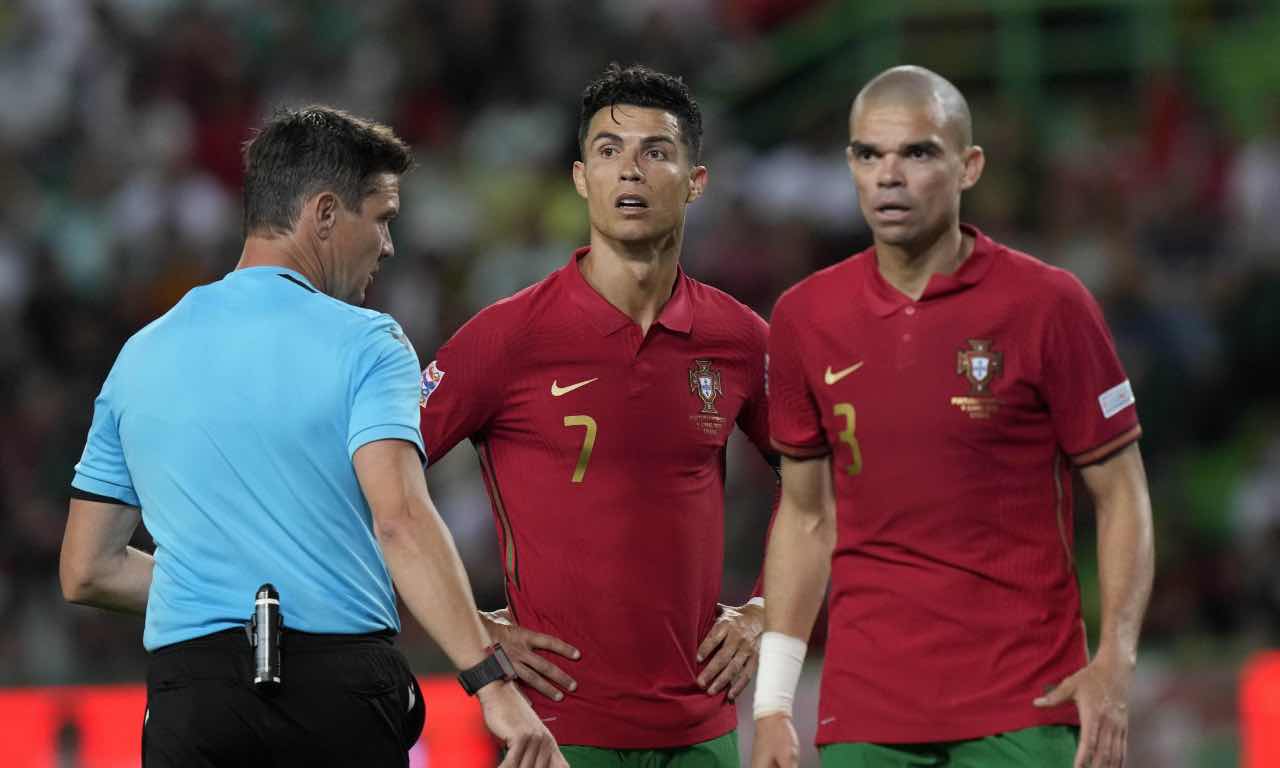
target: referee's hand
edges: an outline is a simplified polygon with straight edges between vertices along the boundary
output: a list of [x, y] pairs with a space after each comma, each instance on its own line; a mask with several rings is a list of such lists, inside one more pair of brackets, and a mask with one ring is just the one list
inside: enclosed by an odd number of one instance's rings
[[498, 768], [569, 768], [555, 740], [513, 682], [495, 681], [477, 691], [487, 729], [505, 746], [506, 754]]
[[576, 691], [577, 683], [562, 668], [537, 651], [548, 651], [570, 660], [578, 660], [581, 655], [577, 649], [556, 637], [532, 631], [519, 626], [512, 619], [508, 608], [492, 612], [480, 612], [481, 619], [491, 638], [500, 643], [510, 659], [520, 680], [548, 698], [560, 702], [566, 693]]

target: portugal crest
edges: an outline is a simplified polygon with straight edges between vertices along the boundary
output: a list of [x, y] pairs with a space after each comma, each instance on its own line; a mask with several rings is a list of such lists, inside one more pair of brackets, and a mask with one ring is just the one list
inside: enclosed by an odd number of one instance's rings
[[710, 360], [695, 360], [694, 367], [689, 370], [688, 375], [691, 392], [699, 397], [702, 403], [701, 414], [718, 414], [715, 404], [716, 397], [724, 395], [722, 387], [720, 371], [712, 368]]
[[968, 339], [970, 349], [957, 351], [957, 374], [964, 376], [971, 386], [971, 395], [986, 395], [993, 380], [1003, 371], [1003, 353], [992, 350], [992, 340]]

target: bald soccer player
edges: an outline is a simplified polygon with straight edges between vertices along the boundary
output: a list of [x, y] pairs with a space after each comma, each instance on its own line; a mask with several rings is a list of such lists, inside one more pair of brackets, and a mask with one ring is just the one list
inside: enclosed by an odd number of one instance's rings
[[[766, 623], [755, 703], [757, 730], [752, 764], [758, 768], [796, 765], [797, 744], [789, 713], [807, 639], [830, 575], [831, 609], [817, 732], [824, 767], [948, 766], [955, 768], [1122, 766], [1125, 757], [1129, 690], [1153, 569], [1152, 525], [1133, 394], [1098, 305], [1074, 276], [997, 243], [959, 219], [961, 195], [978, 181], [984, 166], [964, 97], [945, 78], [915, 66], [887, 70], [867, 84], [853, 103], [847, 159], [874, 246], [797, 284], [779, 299], [771, 321], [769, 386], [771, 439], [782, 455], [783, 496], [766, 559]], [[1097, 511], [1102, 616], [1099, 647], [1089, 659], [1074, 561], [1071, 470], [1079, 469]]]

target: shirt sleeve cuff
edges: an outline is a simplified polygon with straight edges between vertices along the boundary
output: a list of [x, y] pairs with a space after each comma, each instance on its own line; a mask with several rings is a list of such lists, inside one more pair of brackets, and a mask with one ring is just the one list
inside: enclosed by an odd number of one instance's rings
[[816, 458], [827, 455], [831, 452], [828, 445], [821, 443], [809, 446], [795, 445], [783, 442], [775, 438], [771, 438], [770, 443], [781, 454], [790, 458], [802, 460]]
[[349, 457], [353, 458], [355, 453], [360, 447], [375, 441], [387, 439], [399, 439], [412, 443], [418, 451], [421, 460], [425, 465], [426, 455], [421, 435], [417, 429], [397, 424], [383, 424], [364, 428], [352, 435], [348, 441], [348, 449]]
[[1142, 432], [1140, 424], [1134, 426], [1117, 436], [1095, 447], [1076, 454], [1072, 455], [1072, 461], [1075, 466], [1082, 467], [1102, 462], [1140, 438]]
[[140, 501], [132, 488], [93, 478], [76, 471], [71, 483], [72, 487], [85, 492], [117, 500], [122, 504], [133, 507], [140, 507]]

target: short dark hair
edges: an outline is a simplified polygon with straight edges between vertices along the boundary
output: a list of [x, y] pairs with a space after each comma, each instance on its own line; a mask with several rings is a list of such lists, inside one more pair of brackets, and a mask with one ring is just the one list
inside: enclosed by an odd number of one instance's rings
[[700, 156], [702, 133], [701, 113], [688, 88], [681, 78], [655, 71], [638, 63], [624, 68], [613, 61], [602, 74], [583, 90], [578, 135], [580, 149], [584, 145], [591, 119], [600, 109], [623, 105], [661, 109], [673, 114], [677, 119], [682, 139], [689, 151], [693, 162], [697, 162]]
[[412, 164], [412, 151], [389, 127], [327, 106], [313, 105], [301, 109], [277, 108], [271, 117], [243, 147], [245, 174], [243, 198], [245, 234], [262, 231], [285, 235], [293, 230], [305, 200], [324, 191], [332, 191], [350, 211], [358, 211], [369, 188], [370, 176], [382, 173], [404, 174]]

